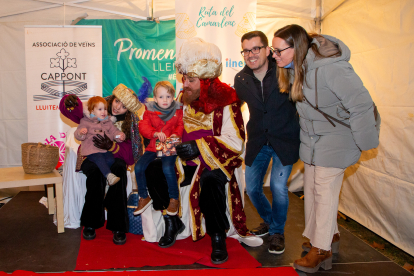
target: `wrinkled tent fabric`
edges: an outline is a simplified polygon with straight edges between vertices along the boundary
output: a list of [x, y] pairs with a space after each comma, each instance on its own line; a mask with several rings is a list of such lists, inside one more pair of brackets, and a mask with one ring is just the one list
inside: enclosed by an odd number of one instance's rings
[[[414, 83], [413, 79], [414, 61], [412, 46], [414, 42], [414, 2], [409, 0], [344, 0], [314, 1], [304, 0], [259, 0], [257, 6], [257, 29], [262, 30], [271, 41], [274, 32], [279, 28], [292, 23], [301, 25], [310, 32], [317, 32], [315, 20], [319, 13], [317, 3], [321, 3], [322, 33], [334, 36], [345, 42], [352, 51], [351, 63], [369, 91], [378, 108], [382, 118], [380, 145], [377, 149], [364, 152], [359, 162], [347, 170], [340, 198], [340, 210], [344, 213], [414, 256], [414, 238], [412, 231], [414, 224], [413, 208], [414, 178], [414, 145], [409, 139], [414, 136]], [[164, 0], [153, 0], [153, 10], [147, 6], [152, 1], [142, 0], [121, 1], [93, 0], [71, 5], [72, 0], [59, 1], [69, 3], [65, 7], [54, 4], [29, 0], [0, 0], [0, 65], [0, 167], [21, 166], [20, 144], [27, 142], [27, 127], [24, 34], [24, 25], [57, 25], [68, 24], [88, 12], [88, 19], [125, 19], [140, 20], [147, 17], [159, 17], [163, 20], [174, 19], [175, 7], [174, 1]], [[293, 169], [290, 181], [290, 190], [300, 190], [303, 184], [303, 164], [299, 161]], [[141, 19], [84, 8], [82, 6], [139, 16]], [[248, 112], [244, 112], [246, 123], [248, 118]], [[32, 11], [27, 13], [15, 14], [23, 11]], [[16, 193], [7, 189], [8, 193]]]

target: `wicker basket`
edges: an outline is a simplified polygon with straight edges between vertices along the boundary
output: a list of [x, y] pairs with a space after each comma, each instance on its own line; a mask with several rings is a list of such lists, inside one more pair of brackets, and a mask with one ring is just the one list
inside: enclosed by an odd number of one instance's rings
[[23, 168], [25, 173], [36, 174], [42, 174], [52, 172], [55, 168], [59, 160], [59, 148], [54, 146], [46, 145], [42, 144], [40, 143], [25, 143], [21, 145], [22, 153], [22, 162]]

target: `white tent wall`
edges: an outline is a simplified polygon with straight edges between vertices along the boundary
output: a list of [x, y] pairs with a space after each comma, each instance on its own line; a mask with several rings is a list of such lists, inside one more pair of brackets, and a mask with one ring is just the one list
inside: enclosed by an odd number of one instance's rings
[[[270, 43], [275, 31], [281, 27], [294, 23], [302, 26], [308, 31], [317, 32], [315, 19], [321, 11], [322, 23], [322, 33], [333, 35], [344, 41], [352, 51], [351, 63], [365, 84], [379, 108], [382, 118], [382, 125], [379, 149], [364, 153], [358, 164], [347, 170], [341, 195], [340, 210], [414, 256], [414, 237], [409, 230], [414, 229], [414, 220], [410, 212], [413, 208], [414, 145], [408, 139], [414, 135], [413, 88], [413, 74], [414, 10], [414, 1], [408, 0], [259, 0], [257, 6], [257, 29], [262, 30], [268, 37]], [[0, 167], [21, 166], [20, 144], [28, 142], [27, 126], [24, 39], [24, 25], [57, 25], [68, 24], [88, 12], [88, 19], [123, 19], [128, 18], [135, 20], [153, 16], [161, 19], [174, 19], [175, 3], [169, 0], [136, 0], [122, 1], [94, 0], [79, 2], [76, 7], [68, 6], [73, 0], [55, 0], [56, 4], [64, 2], [68, 5], [43, 9], [55, 5], [49, 1], [18, 0], [0, 0], [0, 100]], [[299, 161], [294, 167], [291, 179], [290, 190], [299, 190], [303, 184], [303, 164]], [[122, 15], [82, 8], [82, 6], [123, 13]], [[5, 194], [14, 194], [18, 191], [2, 189], [0, 193], [0, 197]], [[128, 17], [124, 14], [137, 15]]]
[[351, 50], [351, 63], [369, 91], [380, 112], [382, 120], [380, 139], [380, 144], [377, 149], [365, 152], [357, 164], [347, 169], [340, 197], [339, 210], [410, 254], [414, 256], [414, 214], [414, 145], [411, 140], [414, 135], [414, 23], [414, 0], [351, 0], [345, 2], [322, 21], [322, 33], [334, 36], [342, 40]]

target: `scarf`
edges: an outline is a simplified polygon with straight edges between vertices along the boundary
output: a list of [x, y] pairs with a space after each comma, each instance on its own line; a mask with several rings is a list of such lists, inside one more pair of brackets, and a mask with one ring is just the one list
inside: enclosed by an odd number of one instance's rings
[[[108, 117], [107, 115], [104, 119], [98, 118], [97, 117], [98, 121], [104, 121], [108, 119]], [[90, 118], [93, 118], [97, 116], [93, 114], [90, 114]]]
[[165, 109], [158, 106], [158, 104], [154, 101], [149, 102], [145, 104], [147, 108], [148, 111], [151, 111], [156, 113], [159, 117], [159, 118], [165, 122], [169, 121], [175, 114], [176, 109], [180, 109], [182, 104], [177, 102], [174, 100], [170, 106], [171, 107], [169, 107]]

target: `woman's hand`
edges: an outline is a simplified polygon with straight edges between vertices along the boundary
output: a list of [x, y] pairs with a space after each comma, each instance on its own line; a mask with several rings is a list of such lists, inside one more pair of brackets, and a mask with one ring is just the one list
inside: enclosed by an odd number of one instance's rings
[[154, 137], [156, 137], [162, 142], [164, 142], [166, 139], [166, 135], [162, 132], [156, 132], [154, 135]]
[[105, 132], [103, 137], [99, 134], [98, 134], [92, 138], [95, 147], [96, 147], [100, 149], [108, 150], [111, 149], [114, 143], [106, 134]]
[[87, 128], [83, 128], [79, 130], [79, 133], [82, 135], [84, 135], [88, 133], [88, 132]]

